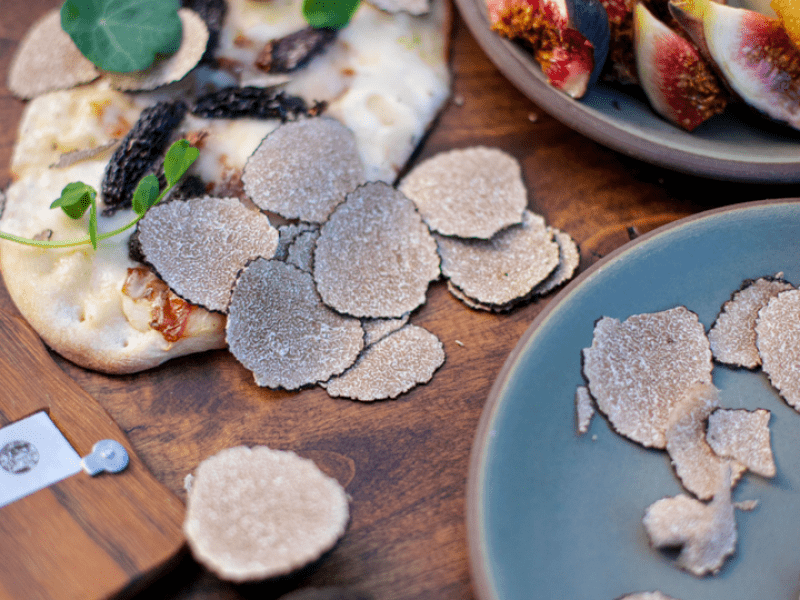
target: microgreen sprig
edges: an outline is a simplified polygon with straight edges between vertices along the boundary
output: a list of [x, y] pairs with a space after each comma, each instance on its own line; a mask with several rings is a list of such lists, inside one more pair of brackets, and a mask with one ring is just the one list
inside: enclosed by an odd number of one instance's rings
[[312, 27], [317, 28], [340, 29], [347, 25], [358, 8], [361, 0], [303, 0], [302, 12], [305, 19]]
[[98, 192], [91, 186], [82, 182], [73, 182], [63, 188], [61, 196], [52, 203], [50, 208], [61, 208], [68, 217], [75, 220], [80, 219], [89, 211], [88, 226], [88, 235], [80, 239], [57, 241], [31, 239], [0, 232], [0, 239], [42, 248], [65, 248], [89, 244], [96, 250], [99, 242], [115, 236], [133, 227], [145, 214], [147, 210], [162, 200], [186, 172], [199, 155], [199, 151], [186, 140], [182, 139], [174, 143], [169, 149], [164, 159], [163, 168], [168, 185], [161, 191], [158, 179], [155, 175], [147, 175], [139, 181], [132, 198], [132, 207], [137, 216], [130, 222], [110, 232], [99, 233], [98, 226], [96, 196]]

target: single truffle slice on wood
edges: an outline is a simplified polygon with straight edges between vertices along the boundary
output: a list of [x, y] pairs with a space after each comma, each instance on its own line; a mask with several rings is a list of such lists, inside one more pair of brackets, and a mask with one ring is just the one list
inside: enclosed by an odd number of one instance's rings
[[800, 413], [800, 290], [788, 290], [771, 299], [766, 307], [761, 310], [756, 325], [756, 343], [762, 362], [762, 369], [768, 376], [772, 384], [779, 392], [786, 402]]
[[55, 9], [49, 12], [32, 26], [21, 42], [11, 62], [8, 78], [8, 87], [17, 97], [29, 99], [49, 91], [68, 88], [81, 84], [90, 82], [100, 76], [100, 71], [84, 56], [61, 26], [60, 10]]
[[643, 522], [651, 542], [656, 548], [682, 548], [678, 557], [678, 566], [697, 576], [702, 576], [708, 573], [715, 573], [720, 569], [726, 558], [734, 552], [737, 538], [734, 507], [731, 501], [730, 477], [729, 473], [720, 479], [721, 483], [711, 502], [707, 504], [683, 494], [677, 496], [658, 500], [647, 509]]
[[564, 284], [572, 278], [580, 264], [580, 251], [577, 245], [571, 236], [565, 232], [553, 227], [548, 227], [548, 230], [553, 234], [553, 238], [559, 246], [559, 263], [555, 270], [544, 280], [535, 287], [532, 292], [534, 296], [541, 296]]
[[314, 287], [311, 275], [281, 261], [256, 259], [241, 273], [234, 288], [229, 309], [226, 336], [230, 351], [247, 368], [253, 372], [258, 385], [273, 388], [297, 389], [303, 386], [326, 380], [341, 373], [355, 362], [363, 346], [364, 333], [359, 320], [336, 313], [321, 302]]
[[791, 284], [777, 276], [745, 281], [740, 290], [733, 294], [732, 298], [723, 305], [722, 310], [708, 333], [710, 345], [714, 359], [721, 363], [750, 368], [757, 368], [762, 363], [756, 345], [755, 326], [759, 311], [774, 297], [781, 292], [794, 288]]
[[575, 398], [577, 430], [580, 435], [587, 433], [595, 412], [593, 402], [589, 391], [586, 386], [578, 386], [576, 390]]
[[359, 317], [399, 317], [423, 304], [429, 283], [439, 277], [439, 258], [436, 251], [436, 243], [411, 202], [404, 195], [385, 183], [378, 182], [365, 184], [348, 195], [344, 203], [340, 204], [322, 227], [314, 255], [314, 278], [323, 301], [337, 311]]
[[353, 133], [335, 119], [327, 117], [315, 117], [286, 122], [267, 135], [245, 165], [243, 176], [245, 191], [257, 206], [290, 219], [298, 219], [315, 223], [323, 223], [336, 205], [342, 202], [346, 194], [365, 182], [365, 173]]
[[705, 331], [696, 314], [682, 306], [664, 311], [634, 315], [622, 322], [615, 318], [603, 317], [596, 323], [591, 347], [583, 349], [584, 373], [592, 395], [617, 432], [647, 447], [665, 448], [669, 415], [674, 406], [682, 400], [689, 388], [699, 382], [710, 382], [712, 367], [711, 354]]
[[226, 449], [200, 463], [193, 477], [188, 497], [184, 529], [188, 544], [195, 558], [222, 579], [238, 582], [256, 581], [287, 575], [319, 559], [336, 544], [345, 532], [349, 518], [348, 500], [345, 491], [336, 480], [324, 474], [314, 463], [291, 452], [275, 450], [263, 446], [251, 447], [240, 446]]
[[737, 461], [753, 472], [768, 478], [776, 475], [776, 467], [771, 447], [769, 424], [771, 412], [762, 408], [752, 411], [741, 409], [718, 409], [711, 414], [708, 421], [707, 441], [717, 455]]
[[408, 323], [410, 315], [406, 314], [401, 317], [384, 319], [380, 318], [374, 319], [362, 319], [362, 326], [365, 332], [365, 346], [368, 346], [378, 341], [387, 335], [396, 331]]
[[272, 258], [278, 243], [278, 232], [263, 213], [247, 208], [236, 198], [203, 197], [184, 201], [178, 200], [152, 206], [138, 224], [138, 237], [139, 247], [144, 259], [175, 292], [189, 301], [220, 312], [226, 312], [237, 274], [249, 261], [258, 257]]
[[[671, 459], [677, 475], [686, 489], [702, 500], [708, 500], [718, 491], [722, 477], [726, 475], [724, 467], [730, 462], [717, 455], [706, 440], [706, 424], [710, 414], [719, 407], [718, 391], [711, 383], [698, 383], [691, 387], [681, 401], [674, 406], [669, 415], [666, 432], [666, 448]], [[732, 483], [737, 482], [746, 468], [734, 460], [730, 465], [729, 475]]]
[[433, 333], [414, 325], [407, 325], [397, 331], [389, 334], [365, 349], [358, 361], [342, 375], [334, 378], [323, 384], [329, 395], [364, 401], [370, 401], [394, 398], [420, 384], [429, 381], [435, 372], [444, 362], [445, 355], [442, 343]]
[[440, 153], [419, 164], [407, 174], [398, 188], [416, 204], [424, 220], [432, 230], [447, 236], [488, 239], [504, 228], [522, 222], [522, 215], [527, 203], [527, 192], [522, 179], [520, 166], [513, 157], [500, 150], [482, 147], [473, 147]]
[[534, 288], [548, 277], [559, 264], [560, 256], [559, 245], [555, 242], [542, 217], [525, 210], [522, 224], [512, 226], [502, 231], [489, 240], [462, 239], [435, 235], [442, 262], [441, 267], [443, 275], [465, 296], [471, 300], [476, 308], [486, 307], [495, 310], [506, 310], [529, 296]]

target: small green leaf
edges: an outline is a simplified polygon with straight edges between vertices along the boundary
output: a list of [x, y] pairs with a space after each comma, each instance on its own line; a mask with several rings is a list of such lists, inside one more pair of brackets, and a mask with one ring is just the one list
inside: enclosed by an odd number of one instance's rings
[[81, 218], [88, 208], [94, 205], [97, 192], [94, 188], [82, 182], [73, 182], [63, 188], [61, 196], [51, 204], [50, 208], [61, 208], [70, 218], [75, 219]]
[[199, 155], [199, 150], [189, 144], [188, 140], [182, 139], [173, 143], [166, 155], [164, 162], [164, 171], [169, 187], [173, 186], [188, 169]]
[[159, 182], [155, 175], [150, 174], [144, 177], [139, 183], [136, 188], [132, 198], [132, 208], [139, 216], [143, 216], [149, 208], [155, 204], [159, 195]]
[[320, 28], [339, 29], [347, 25], [359, 6], [360, 0], [303, 0], [302, 11], [303, 15], [308, 23], [315, 28]]
[[93, 249], [97, 249], [98, 236], [98, 232], [97, 211], [96, 203], [92, 202], [90, 210], [89, 226], [88, 230], [90, 239]]
[[181, 43], [182, 25], [178, 14], [179, 0], [66, 0], [61, 8], [61, 25], [63, 30], [68, 33], [80, 51], [101, 70], [119, 72], [129, 72], [145, 69], [151, 65], [158, 54], [170, 54], [176, 52]]

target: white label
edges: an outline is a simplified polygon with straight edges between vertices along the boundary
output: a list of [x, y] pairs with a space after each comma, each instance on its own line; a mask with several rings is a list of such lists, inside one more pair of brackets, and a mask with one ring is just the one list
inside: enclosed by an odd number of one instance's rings
[[81, 458], [46, 413], [42, 411], [0, 429], [0, 507], [4, 506], [76, 473], [81, 470]]

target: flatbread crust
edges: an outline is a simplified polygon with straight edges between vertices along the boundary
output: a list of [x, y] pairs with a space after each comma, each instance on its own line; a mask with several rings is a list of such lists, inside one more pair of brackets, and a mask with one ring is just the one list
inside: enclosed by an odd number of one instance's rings
[[[155, 313], [163, 310], [164, 296], [131, 298], [123, 292], [130, 270], [141, 266], [127, 257], [129, 232], [103, 242], [95, 253], [88, 245], [66, 250], [38, 250], [8, 242], [0, 243], [0, 266], [8, 292], [20, 311], [52, 349], [81, 366], [110, 373], [130, 373], [150, 368], [177, 356], [224, 346], [225, 317], [192, 306], [184, 307], [177, 337], [149, 325]], [[393, 182], [448, 97], [450, 81], [447, 60], [451, 8], [448, 2], [437, 0], [427, 16], [392, 15], [364, 3], [330, 49], [284, 81], [284, 92], [300, 96], [308, 102], [327, 101], [327, 115], [345, 124], [354, 132], [368, 179]], [[67, 183], [80, 180], [99, 189], [109, 153], [102, 149], [125, 135], [146, 105], [178, 96], [190, 100], [194, 93], [207, 91], [208, 86], [254, 84], [247, 69], [214, 71], [205, 66], [194, 70], [183, 81], [152, 92], [126, 93], [113, 90], [107, 76], [91, 84], [36, 96], [25, 108], [12, 161], [13, 183], [7, 191], [8, 202], [0, 223], [1, 230], [29, 238], [50, 230], [53, 239], [71, 239], [85, 236], [86, 220], [71, 221], [60, 211], [48, 208]], [[212, 195], [242, 195], [241, 174], [247, 159], [265, 136], [279, 126], [279, 120], [235, 119], [206, 119], [188, 114], [173, 136], [202, 140], [200, 157], [189, 172], [201, 176]], [[242, 38], [253, 37], [252, 51], [259, 49], [257, 35], [279, 37], [303, 27], [299, 0], [271, 3], [231, 1], [216, 56], [231, 58], [231, 52], [238, 51], [237, 60], [245, 60]], [[124, 209], [111, 216], [99, 216], [99, 231], [110, 231], [134, 218], [133, 212]], [[67, 166], [50, 169], [66, 152], [89, 151]]]

